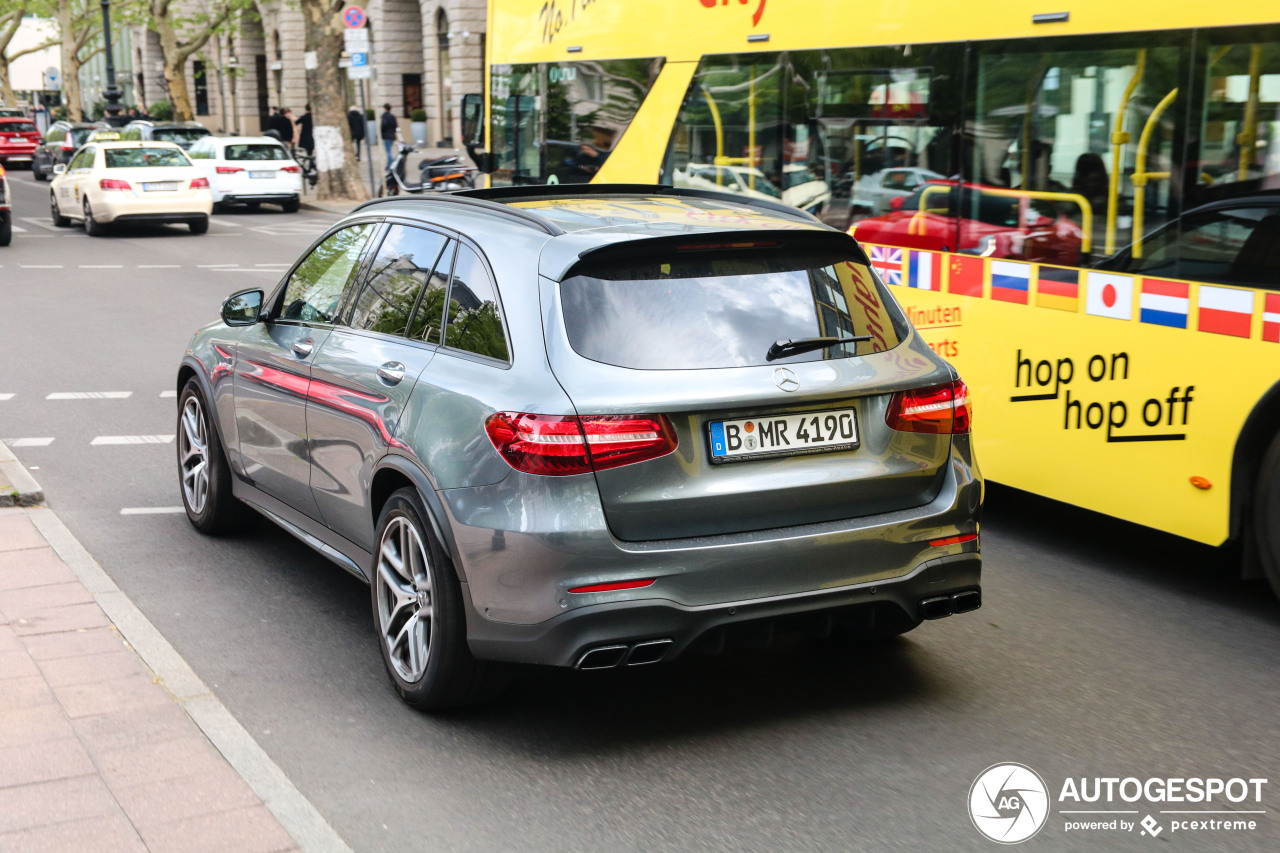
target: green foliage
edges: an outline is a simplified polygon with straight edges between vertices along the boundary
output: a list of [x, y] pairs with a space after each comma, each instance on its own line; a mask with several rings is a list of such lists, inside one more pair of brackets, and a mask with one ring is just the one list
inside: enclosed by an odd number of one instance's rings
[[418, 108], [413, 110], [412, 111], [410, 117], [411, 121], [416, 122], [427, 122], [427, 114], [425, 110], [426, 109]]
[[173, 119], [174, 114], [173, 105], [168, 101], [161, 101], [149, 106], [147, 111], [154, 119], [162, 121], [168, 121]]
[[370, 108], [365, 110], [366, 116], [366, 120], [371, 121], [376, 118], [376, 114], [374, 109]]

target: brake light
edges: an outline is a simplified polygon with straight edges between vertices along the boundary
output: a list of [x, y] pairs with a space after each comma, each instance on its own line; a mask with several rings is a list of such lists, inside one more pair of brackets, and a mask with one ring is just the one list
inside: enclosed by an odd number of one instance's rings
[[281, 168], [281, 171], [292, 173], [300, 173], [302, 169], [298, 166], [294, 166], [290, 165]]
[[203, 177], [194, 178], [190, 183], [190, 189], [209, 188], [210, 186], [207, 178]]
[[960, 379], [945, 385], [897, 392], [891, 398], [886, 415], [886, 423], [890, 428], [898, 431], [937, 434], [953, 434], [968, 433], [971, 428], [972, 412], [966, 385]]
[[486, 431], [498, 452], [516, 470], [539, 475], [560, 476], [587, 473], [658, 458], [675, 450], [678, 442], [671, 422], [662, 415], [553, 416], [522, 413], [498, 412], [486, 419]]
[[131, 191], [131, 186], [127, 181], [116, 179], [104, 179], [100, 179], [100, 189], [107, 191]]
[[216, 166], [216, 174], [232, 174], [245, 171], [240, 167], [220, 166]]

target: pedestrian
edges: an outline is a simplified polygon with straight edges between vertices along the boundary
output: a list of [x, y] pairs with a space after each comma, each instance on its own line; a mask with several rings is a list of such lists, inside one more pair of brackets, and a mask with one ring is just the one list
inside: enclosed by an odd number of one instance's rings
[[350, 134], [354, 144], [356, 159], [358, 163], [360, 159], [361, 142], [365, 139], [365, 121], [364, 114], [358, 109], [353, 107], [349, 112], [347, 117], [349, 125]]
[[380, 120], [380, 133], [384, 146], [387, 163], [390, 164], [392, 160], [392, 145], [398, 130], [398, 122], [392, 111], [391, 104], [387, 103], [384, 107], [384, 112]]
[[284, 107], [281, 111], [284, 120], [281, 124], [282, 132], [285, 130], [287, 122], [288, 144], [292, 147], [297, 138], [297, 128], [290, 108]]
[[275, 107], [269, 121], [269, 128], [275, 131], [278, 135], [281, 142], [285, 144], [286, 148], [291, 148], [293, 139], [293, 125], [286, 115], [282, 108]]
[[305, 104], [305, 111], [299, 118], [297, 122], [298, 132], [298, 145], [306, 152], [309, 157], [314, 154], [313, 121], [310, 104]]

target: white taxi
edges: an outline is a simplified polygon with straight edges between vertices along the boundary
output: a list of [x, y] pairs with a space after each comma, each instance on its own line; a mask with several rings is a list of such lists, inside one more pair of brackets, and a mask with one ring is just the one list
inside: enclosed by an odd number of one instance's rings
[[83, 221], [87, 235], [102, 236], [109, 224], [127, 222], [156, 223], [186, 223], [193, 234], [203, 234], [208, 230], [213, 201], [208, 180], [192, 163], [177, 144], [165, 142], [102, 141], [86, 143], [65, 166], [55, 165], [50, 201], [52, 219], [55, 225], [65, 227], [73, 220]]
[[280, 204], [286, 214], [299, 210], [302, 187], [302, 169], [278, 141], [269, 137], [220, 137], [206, 136], [193, 144], [188, 153], [210, 181], [214, 202], [219, 205], [242, 204], [255, 208], [262, 203]]

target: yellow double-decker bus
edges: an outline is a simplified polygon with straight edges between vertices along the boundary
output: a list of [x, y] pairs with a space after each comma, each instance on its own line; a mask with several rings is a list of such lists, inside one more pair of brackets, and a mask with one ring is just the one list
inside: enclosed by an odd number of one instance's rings
[[1246, 574], [1265, 574], [1280, 593], [1280, 9], [1272, 2], [1242, 0], [1222, 6], [1091, 0], [1037, 5], [994, 0], [947, 4], [908, 0], [869, 4], [824, 0], [490, 0], [486, 124], [491, 185], [594, 182], [671, 184], [783, 200], [857, 236], [929, 345], [952, 362], [969, 385], [977, 406], [976, 444], [984, 472], [991, 480], [1212, 545], [1240, 542]]

